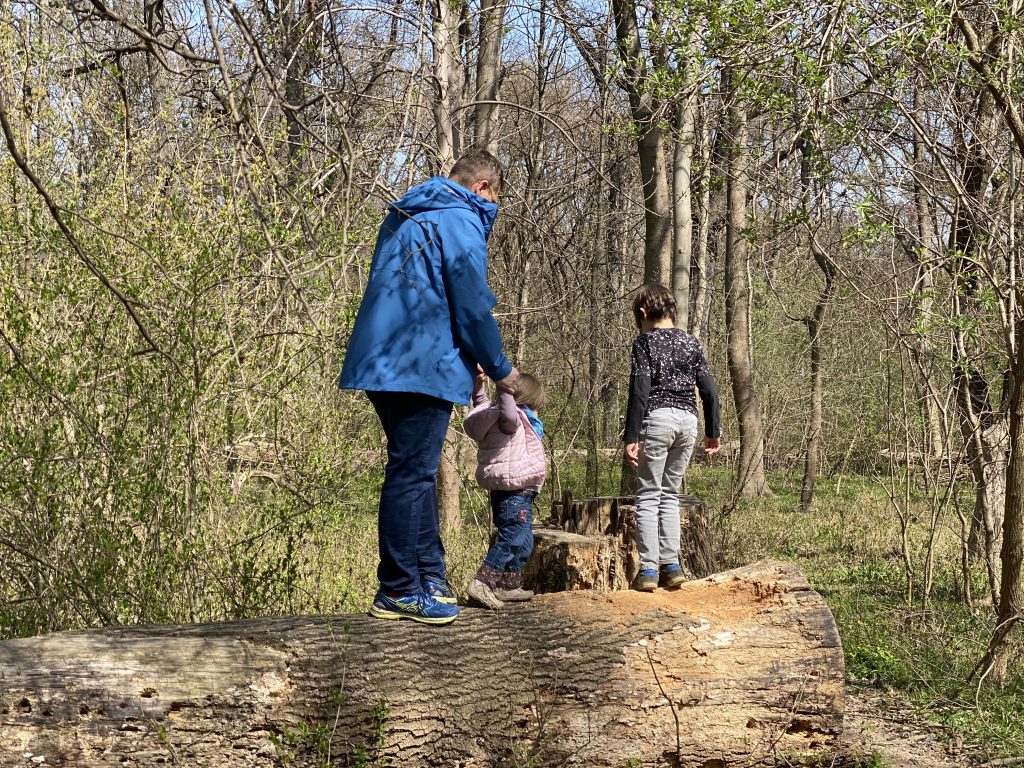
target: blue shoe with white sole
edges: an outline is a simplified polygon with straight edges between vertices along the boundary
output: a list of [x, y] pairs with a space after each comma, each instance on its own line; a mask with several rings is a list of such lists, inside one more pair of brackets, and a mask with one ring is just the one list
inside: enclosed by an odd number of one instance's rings
[[369, 611], [370, 616], [386, 619], [410, 619], [421, 623], [443, 625], [454, 621], [459, 614], [459, 608], [455, 605], [440, 602], [422, 591], [413, 594], [393, 595], [379, 589]]
[[423, 591], [438, 602], [445, 603], [453, 605], [457, 603], [457, 597], [449, 582], [445, 579], [435, 576], [424, 576], [422, 580]]

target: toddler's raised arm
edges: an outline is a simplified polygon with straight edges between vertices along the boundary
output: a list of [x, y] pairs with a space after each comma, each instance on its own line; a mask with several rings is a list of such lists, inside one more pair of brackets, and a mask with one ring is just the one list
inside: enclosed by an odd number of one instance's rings
[[498, 396], [498, 409], [499, 413], [498, 420], [499, 428], [504, 434], [511, 435], [515, 433], [520, 423], [514, 396], [504, 391], [499, 391]]

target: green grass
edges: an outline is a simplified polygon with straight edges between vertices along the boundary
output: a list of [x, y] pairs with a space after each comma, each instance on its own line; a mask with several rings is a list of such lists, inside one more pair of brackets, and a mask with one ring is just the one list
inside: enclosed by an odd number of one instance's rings
[[[975, 667], [984, 651], [995, 622], [992, 607], [970, 608], [961, 600], [959, 525], [951, 511], [940, 515], [935, 547], [935, 573], [929, 601], [922, 600], [922, 585], [930, 515], [929, 498], [916, 489], [909, 496], [907, 547], [912, 572], [909, 580], [903, 557], [899, 518], [882, 484], [865, 478], [845, 477], [837, 490], [835, 481], [824, 480], [818, 487], [813, 510], [802, 511], [799, 504], [799, 476], [771, 476], [774, 496], [741, 503], [727, 515], [723, 512], [730, 488], [727, 471], [694, 467], [689, 478], [689, 492], [700, 495], [712, 511], [720, 541], [719, 551], [725, 568], [767, 557], [782, 558], [799, 566], [826, 601], [835, 616], [844, 647], [847, 679], [851, 684], [896, 689], [906, 694], [924, 717], [941, 726], [948, 735], [961, 737], [966, 748], [982, 760], [1024, 755], [1024, 679], [1018, 661], [1017, 673], [1003, 690], [978, 685]], [[976, 571], [969, 576], [975, 596], [984, 596], [984, 574]]]

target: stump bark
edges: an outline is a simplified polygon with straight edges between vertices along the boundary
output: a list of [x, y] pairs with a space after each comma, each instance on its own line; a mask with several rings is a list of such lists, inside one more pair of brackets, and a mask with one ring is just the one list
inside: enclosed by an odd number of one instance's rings
[[679, 591], [549, 594], [499, 612], [468, 608], [452, 626], [436, 627], [351, 615], [332, 617], [286, 617], [220, 624], [115, 628], [65, 633], [0, 642], [0, 766], [139, 766], [431, 766], [721, 766], [826, 761], [836, 747], [843, 716], [843, 659], [835, 623], [825, 604], [793, 566], [767, 561], [686, 584]]
[[[631, 497], [598, 497], [574, 500], [568, 492], [553, 505], [551, 518], [534, 527], [534, 548], [524, 570], [524, 586], [537, 592], [588, 590], [607, 592], [627, 589], [640, 566], [636, 542], [635, 499]], [[689, 579], [706, 576], [717, 570], [712, 544], [712, 532], [703, 503], [698, 496], [680, 495], [680, 524], [681, 528], [679, 562]]]

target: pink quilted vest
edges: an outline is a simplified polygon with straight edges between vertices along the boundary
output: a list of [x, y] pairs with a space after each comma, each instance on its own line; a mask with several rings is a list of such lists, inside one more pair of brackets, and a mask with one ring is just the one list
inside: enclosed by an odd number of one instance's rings
[[476, 478], [481, 487], [488, 490], [540, 490], [545, 479], [547, 464], [544, 446], [522, 410], [517, 409], [518, 422], [516, 432], [511, 435], [503, 434], [498, 425], [498, 406], [484, 403], [471, 410], [464, 420], [464, 427], [468, 435], [478, 443], [478, 463]]

